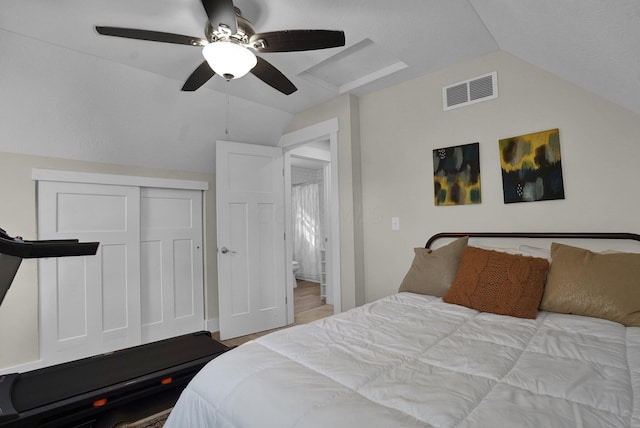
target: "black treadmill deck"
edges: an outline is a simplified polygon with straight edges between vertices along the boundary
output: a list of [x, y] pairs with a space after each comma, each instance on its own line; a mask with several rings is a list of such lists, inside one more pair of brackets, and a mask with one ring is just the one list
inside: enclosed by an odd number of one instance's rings
[[[185, 385], [207, 362], [228, 350], [226, 346], [212, 339], [209, 332], [199, 332], [130, 348], [123, 350], [48, 367], [21, 374], [0, 376], [0, 427], [21, 422], [18, 426], [64, 426], [54, 423], [58, 415], [64, 415], [65, 425], [77, 412], [78, 418], [111, 407], [116, 403], [123, 404], [132, 399], [143, 397], [166, 389]], [[95, 406], [101, 399], [105, 405]]]
[[[44, 368], [21, 374], [0, 375], [0, 427], [98, 427], [98, 416], [121, 409], [127, 405], [163, 395], [175, 396], [207, 362], [226, 351], [227, 347], [213, 340], [209, 332], [203, 331], [134, 347], [110, 353]], [[59, 257], [96, 255], [99, 242], [82, 243], [75, 239], [30, 241], [10, 236], [0, 227], [0, 305], [10, 287], [23, 258]]]

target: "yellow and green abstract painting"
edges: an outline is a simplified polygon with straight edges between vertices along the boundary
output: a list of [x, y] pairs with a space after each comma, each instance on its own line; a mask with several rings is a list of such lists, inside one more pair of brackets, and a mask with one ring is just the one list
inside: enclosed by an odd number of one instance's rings
[[435, 206], [446, 205], [481, 204], [479, 143], [473, 143], [464, 145], [438, 149], [433, 150], [434, 186], [434, 202]]
[[499, 140], [500, 158], [503, 182], [504, 203], [528, 202], [546, 200], [564, 199], [564, 192], [559, 135], [559, 129], [538, 132]]

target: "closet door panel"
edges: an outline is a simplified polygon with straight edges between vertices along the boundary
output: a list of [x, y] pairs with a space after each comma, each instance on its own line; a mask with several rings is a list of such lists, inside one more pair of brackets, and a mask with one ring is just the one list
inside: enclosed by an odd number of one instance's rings
[[39, 239], [78, 239], [85, 242], [98, 241], [100, 245], [95, 256], [41, 259], [39, 263], [41, 355], [45, 365], [63, 362], [137, 345], [140, 341], [139, 204], [139, 189], [135, 187], [48, 181], [39, 182], [38, 193], [38, 217]]
[[103, 270], [102, 281], [102, 315], [103, 332], [110, 333], [127, 327], [128, 321], [127, 301], [128, 295], [126, 272], [121, 268], [126, 266], [127, 249], [125, 245], [105, 245], [102, 249], [102, 266]]
[[143, 241], [141, 245], [141, 309], [142, 325], [149, 325], [161, 323], [163, 320], [163, 285], [162, 262], [162, 241]]
[[197, 190], [150, 188], [141, 188], [141, 241], [142, 279], [142, 339], [143, 343], [202, 330], [204, 326], [204, 307], [202, 237], [202, 192]]
[[197, 310], [196, 305], [201, 305], [203, 300], [194, 294], [201, 291], [195, 286], [193, 270], [194, 258], [193, 250], [195, 247], [193, 240], [189, 239], [177, 239], [173, 241], [174, 277], [174, 305], [175, 317], [179, 319], [187, 317], [193, 317]]
[[86, 337], [88, 333], [88, 315], [87, 300], [88, 294], [86, 276], [87, 271], [84, 258], [74, 257], [72, 258], [61, 258], [54, 261], [56, 265], [54, 268], [58, 276], [56, 280], [58, 286], [56, 299], [53, 301], [56, 306], [55, 311], [59, 314], [65, 315], [58, 317], [57, 336], [57, 340], [62, 341], [71, 340], [74, 338]]

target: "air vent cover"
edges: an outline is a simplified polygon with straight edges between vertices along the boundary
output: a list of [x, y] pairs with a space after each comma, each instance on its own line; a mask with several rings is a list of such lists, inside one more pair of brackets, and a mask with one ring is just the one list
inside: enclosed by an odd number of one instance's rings
[[486, 75], [481, 76], [465, 81], [454, 84], [443, 88], [443, 108], [445, 111], [496, 98], [498, 97], [497, 84], [497, 71]]

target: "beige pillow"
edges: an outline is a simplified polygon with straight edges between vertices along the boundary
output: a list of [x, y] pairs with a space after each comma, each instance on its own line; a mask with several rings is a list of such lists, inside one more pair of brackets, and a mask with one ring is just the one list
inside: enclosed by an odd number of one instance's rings
[[612, 320], [628, 326], [640, 326], [640, 253], [595, 253], [588, 250], [552, 242], [551, 249], [552, 262], [540, 308], [549, 311], [582, 315]]
[[465, 236], [435, 250], [423, 248], [414, 248], [414, 259], [410, 268], [403, 280], [399, 288], [399, 292], [410, 292], [435, 296], [440, 297], [444, 296], [449, 288], [456, 274], [462, 250], [467, 244], [469, 237]]
[[443, 297], [443, 301], [468, 307], [481, 311], [523, 318], [535, 319], [543, 292], [547, 273], [549, 266], [547, 259], [506, 253], [469, 246], [463, 250], [457, 274], [447, 294]]

